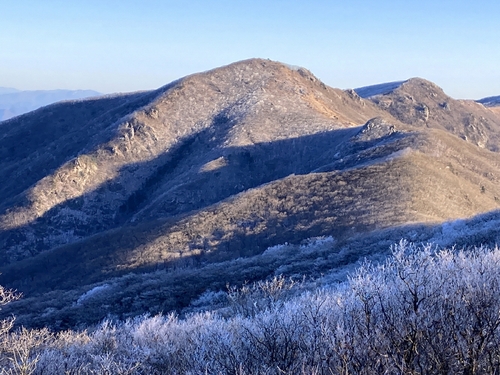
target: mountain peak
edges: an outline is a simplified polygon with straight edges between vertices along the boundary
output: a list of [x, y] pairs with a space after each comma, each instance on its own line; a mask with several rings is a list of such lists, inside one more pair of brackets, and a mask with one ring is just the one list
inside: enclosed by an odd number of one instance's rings
[[446, 95], [442, 89], [434, 83], [424, 79], [416, 77], [404, 81], [378, 85], [359, 89], [367, 98], [381, 108], [387, 111], [393, 116], [402, 122], [412, 126], [443, 129], [455, 135], [476, 145], [497, 152], [500, 139], [500, 119], [494, 111], [487, 109], [473, 101], [456, 100]]
[[418, 77], [414, 77], [407, 80], [384, 83], [362, 87], [353, 90], [362, 98], [370, 98], [381, 95], [387, 95], [392, 93], [397, 90], [413, 91], [417, 90], [421, 93], [424, 91], [430, 93], [443, 93], [443, 90], [438, 86], [432, 82]]
[[[263, 59], [250, 59], [182, 78], [157, 90], [121, 96], [100, 98], [84, 103], [60, 103], [10, 121], [11, 126], [4, 128], [4, 137], [0, 137], [0, 180], [9, 181], [0, 186], [0, 191], [6, 198], [0, 206], [0, 227], [4, 229], [4, 240], [22, 232], [41, 230], [51, 232], [50, 238], [37, 245], [40, 252], [125, 223], [176, 216], [211, 205], [237, 193], [292, 173], [307, 173], [324, 163], [332, 151], [326, 147], [324, 155], [312, 156], [310, 152], [330, 145], [331, 149], [351, 133], [350, 129], [385, 113], [374, 105], [340, 90], [329, 88], [307, 70]], [[28, 256], [27, 249], [32, 247], [36, 237], [29, 237], [6, 258], [14, 259]], [[9, 179], [11, 162], [17, 165], [16, 173], [23, 177], [21, 182]], [[72, 227], [84, 228], [76, 231], [57, 223], [70, 220], [72, 216]], [[338, 139], [332, 137], [337, 130]]]
[[435, 98], [439, 96], [440, 97], [447, 97], [442, 88], [432, 82], [422, 78], [415, 77], [407, 80], [403, 82], [399, 88], [400, 90], [419, 96], [427, 96]]

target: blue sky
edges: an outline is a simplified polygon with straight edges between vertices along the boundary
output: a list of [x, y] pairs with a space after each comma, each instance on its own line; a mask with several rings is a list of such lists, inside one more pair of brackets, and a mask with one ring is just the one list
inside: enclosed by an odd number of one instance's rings
[[181, 1], [133, 0], [35, 0], [0, 0], [0, 86], [22, 89], [92, 89], [107, 93], [119, 91], [123, 92], [156, 88], [182, 76], [253, 57], [267, 58], [306, 67], [327, 84], [339, 88], [350, 88], [419, 76], [437, 83], [450, 95], [457, 98], [479, 98], [500, 94], [500, 1], [424, 0], [337, 1], [253, 0], [187, 0]]

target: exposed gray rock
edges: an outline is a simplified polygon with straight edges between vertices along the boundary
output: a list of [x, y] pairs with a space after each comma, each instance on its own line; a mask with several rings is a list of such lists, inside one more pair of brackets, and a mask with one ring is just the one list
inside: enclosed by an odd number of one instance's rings
[[371, 141], [380, 139], [391, 135], [396, 132], [395, 126], [387, 122], [383, 119], [379, 117], [371, 119], [365, 124], [359, 132], [354, 138], [355, 140], [360, 141]]

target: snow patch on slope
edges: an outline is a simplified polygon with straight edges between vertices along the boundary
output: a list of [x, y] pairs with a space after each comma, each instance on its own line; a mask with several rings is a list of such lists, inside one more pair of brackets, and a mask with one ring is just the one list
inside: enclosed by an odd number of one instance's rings
[[367, 98], [378, 95], [382, 95], [387, 94], [391, 92], [401, 86], [405, 81], [397, 81], [393, 82], [385, 83], [375, 85], [367, 86], [359, 88], [353, 90], [362, 98]]

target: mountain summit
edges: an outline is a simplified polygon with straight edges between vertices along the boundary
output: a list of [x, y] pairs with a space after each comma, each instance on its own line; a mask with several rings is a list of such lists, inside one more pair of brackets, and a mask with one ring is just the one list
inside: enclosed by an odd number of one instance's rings
[[[208, 288], [219, 289], [229, 281], [238, 283], [284, 272], [325, 272], [335, 264], [354, 262], [363, 254], [351, 242], [395, 230], [400, 235], [410, 228], [425, 228], [423, 234], [449, 220], [465, 219], [497, 209], [500, 203], [500, 155], [496, 152], [500, 134], [500, 117], [479, 103], [454, 100], [432, 83], [419, 78], [357, 90], [341, 90], [328, 87], [306, 69], [260, 59], [251, 59], [180, 79], [157, 90], [54, 104], [0, 124], [0, 177], [2, 181], [0, 206], [1, 284], [19, 288], [28, 298], [12, 306], [24, 306], [27, 315], [33, 312], [32, 306], [49, 311], [41, 319], [76, 324], [83, 305], [74, 304], [80, 294], [99, 285], [124, 290], [112, 297], [115, 301], [88, 319], [99, 319], [107, 314], [144, 313], [145, 304], [152, 313], [183, 307]], [[331, 247], [311, 269], [311, 254], [270, 255], [266, 250], [285, 243], [296, 244], [321, 236], [334, 238]], [[146, 276], [159, 282], [144, 295], [133, 292]], [[58, 302], [40, 304], [40, 300], [56, 293]], [[337, 260], [341, 252], [351, 254], [349, 259]]]
[[[342, 138], [331, 135], [333, 131], [352, 128], [383, 112], [342, 91], [328, 88], [305, 69], [292, 70], [281, 64], [262, 60], [250, 60], [182, 79], [155, 91], [72, 103], [61, 103], [4, 124], [3, 150], [1, 174], [4, 180], [1, 225], [6, 232], [4, 262], [17, 259], [127, 223], [169, 217], [202, 208], [245, 190], [293, 173], [306, 173], [330, 161], [329, 155]], [[45, 234], [43, 244], [28, 233], [41, 231]]]

